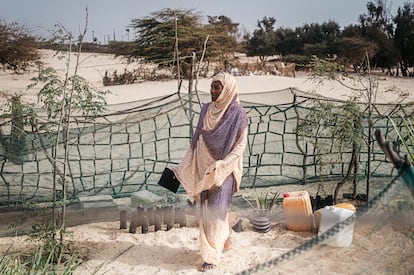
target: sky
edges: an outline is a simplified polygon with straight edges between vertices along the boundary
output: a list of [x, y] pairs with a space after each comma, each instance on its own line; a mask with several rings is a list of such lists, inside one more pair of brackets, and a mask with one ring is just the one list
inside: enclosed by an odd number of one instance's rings
[[[275, 28], [284, 27], [291, 28], [300, 27], [307, 23], [323, 23], [332, 20], [338, 23], [342, 27], [352, 24], [357, 24], [359, 15], [367, 13], [366, 5], [369, 0], [201, 0], [70, 0], [0, 0], [0, 20], [10, 23], [15, 22], [28, 28], [35, 33], [46, 37], [55, 29], [56, 24], [62, 25], [76, 37], [84, 31], [86, 14], [85, 9], [88, 8], [88, 25], [86, 41], [91, 42], [94, 36], [101, 44], [113, 39], [114, 35], [116, 40], [133, 40], [133, 32], [127, 32], [128, 26], [133, 18], [142, 18], [148, 16], [153, 12], [166, 8], [177, 9], [191, 9], [199, 13], [203, 17], [224, 15], [230, 18], [234, 22], [240, 24], [239, 29], [242, 33], [247, 32], [252, 33], [257, 27], [257, 22], [266, 17], [272, 17], [276, 19]], [[411, 2], [414, 0], [385, 0], [393, 17], [399, 7], [403, 7], [404, 3]], [[376, 0], [372, 0], [375, 4]]]

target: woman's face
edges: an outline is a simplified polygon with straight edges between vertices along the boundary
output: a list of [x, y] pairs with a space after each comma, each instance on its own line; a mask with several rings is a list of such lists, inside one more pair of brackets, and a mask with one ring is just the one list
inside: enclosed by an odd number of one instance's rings
[[211, 95], [211, 99], [213, 102], [217, 100], [217, 99], [221, 93], [223, 89], [223, 87], [220, 81], [214, 81], [211, 83], [211, 87], [210, 91]]

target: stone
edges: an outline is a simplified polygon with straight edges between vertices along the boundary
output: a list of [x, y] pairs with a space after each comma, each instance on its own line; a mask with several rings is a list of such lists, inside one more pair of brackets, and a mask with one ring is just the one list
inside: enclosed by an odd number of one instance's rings
[[79, 200], [81, 208], [82, 209], [98, 208], [105, 207], [115, 207], [117, 206], [114, 201], [111, 195], [99, 195], [97, 196], [91, 196], [79, 197]]
[[154, 205], [162, 203], [163, 200], [165, 200], [163, 196], [160, 196], [147, 190], [141, 190], [143, 191], [134, 192], [131, 196], [131, 207], [135, 208], [136, 207], [141, 207], [146, 208], [153, 207]]

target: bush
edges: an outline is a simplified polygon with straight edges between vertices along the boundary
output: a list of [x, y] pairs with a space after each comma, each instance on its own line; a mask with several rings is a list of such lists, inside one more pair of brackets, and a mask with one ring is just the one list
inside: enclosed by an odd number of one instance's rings
[[35, 37], [27, 30], [24, 27], [20, 26], [16, 23], [7, 24], [6, 22], [0, 21], [0, 65], [3, 69], [7, 69], [15, 71], [23, 71], [34, 64], [40, 59], [40, 55], [38, 51], [38, 43]]

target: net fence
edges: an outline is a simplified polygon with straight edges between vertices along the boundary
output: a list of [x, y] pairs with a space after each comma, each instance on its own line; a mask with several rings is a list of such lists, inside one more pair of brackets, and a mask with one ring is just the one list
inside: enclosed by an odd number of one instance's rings
[[[202, 103], [210, 100], [209, 93], [195, 93], [173, 93], [167, 96], [108, 106], [106, 112], [91, 121], [81, 116], [72, 116], [69, 129], [68, 158], [66, 169], [67, 200], [75, 200], [82, 196], [107, 195], [122, 197], [141, 190], [157, 191], [157, 183], [164, 168], [179, 163], [189, 145]], [[332, 128], [338, 120], [327, 122], [320, 111], [323, 106], [329, 105], [329, 112], [336, 118], [346, 116], [347, 102], [310, 95], [299, 90], [291, 89], [261, 93], [241, 94], [240, 100], [248, 115], [248, 143], [244, 158], [244, 171], [241, 188], [288, 184], [295, 183], [302, 184], [336, 178], [343, 178], [347, 173], [354, 149], [352, 145], [338, 141], [337, 136], [332, 133]], [[28, 202], [51, 201], [54, 195], [61, 199], [63, 195], [62, 185], [58, 182], [55, 195], [52, 189], [54, 178], [53, 165], [56, 161], [58, 173], [63, 170], [64, 150], [63, 144], [54, 144], [57, 133], [33, 131], [25, 131], [24, 135], [13, 134], [12, 122], [0, 124], [0, 206], [5, 207], [20, 205]], [[389, 117], [395, 121], [400, 130], [404, 132], [404, 124], [401, 117], [412, 117], [413, 104], [397, 104], [393, 105], [375, 104], [371, 116], [373, 129], [380, 129], [386, 138], [394, 140], [398, 153], [402, 147], [398, 142]], [[393, 168], [372, 137], [370, 142], [359, 147], [357, 156], [359, 165], [357, 175], [358, 179], [366, 177], [367, 173], [374, 177], [389, 177]], [[367, 140], [369, 135], [368, 116], [369, 110], [367, 104], [359, 104], [363, 123], [354, 129]], [[320, 116], [320, 123], [308, 119], [315, 113]], [[300, 125], [308, 125], [303, 130], [299, 132]], [[368, 143], [371, 147], [371, 159], [369, 155]], [[52, 157], [55, 148], [57, 153]], [[351, 120], [346, 117], [342, 121]]]

